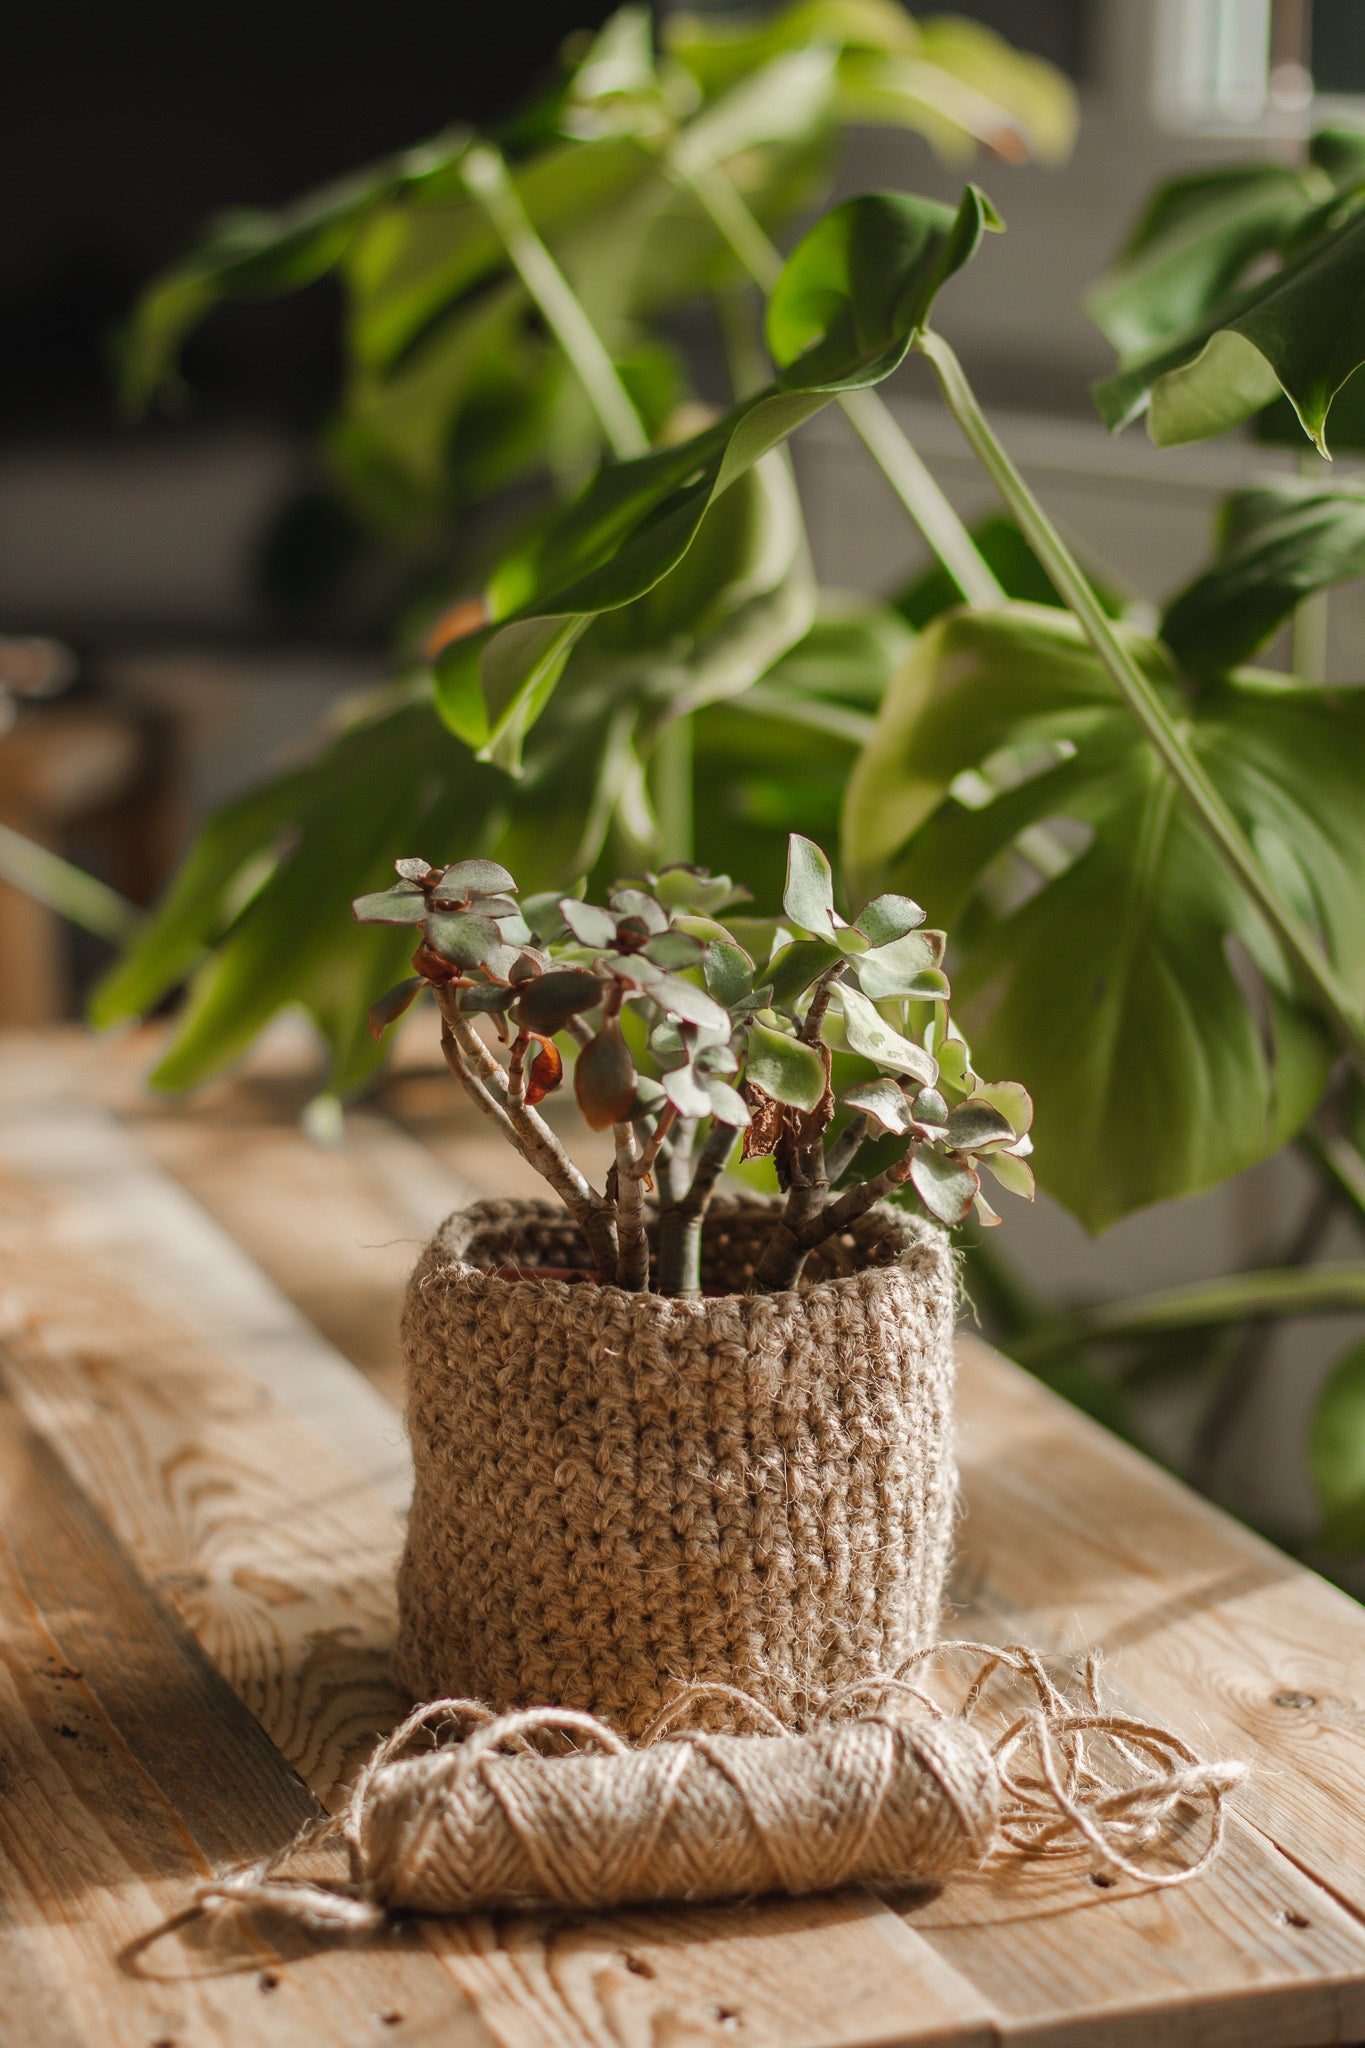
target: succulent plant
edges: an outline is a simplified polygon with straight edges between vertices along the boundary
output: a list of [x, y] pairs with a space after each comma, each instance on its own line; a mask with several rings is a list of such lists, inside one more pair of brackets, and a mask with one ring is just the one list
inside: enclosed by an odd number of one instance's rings
[[[413, 975], [373, 1005], [370, 1026], [377, 1038], [427, 989], [440, 1009], [444, 1057], [472, 1099], [549, 1181], [579, 1223], [602, 1282], [682, 1296], [698, 1294], [701, 1232], [710, 1196], [738, 1144], [747, 1159], [771, 1156], [785, 1201], [753, 1276], [759, 1292], [794, 1286], [809, 1253], [883, 1197], [915, 1198], [943, 1225], [999, 1221], [981, 1190], [983, 1168], [1011, 1192], [1032, 1198], [1029, 1095], [1019, 1084], [982, 1082], [950, 1017], [943, 933], [925, 928], [925, 912], [905, 895], [879, 895], [850, 923], [837, 912], [831, 864], [813, 841], [791, 834], [781, 918], [744, 915], [747, 893], [704, 869], [680, 863], [614, 886], [603, 906], [572, 896], [519, 896], [513, 876], [494, 860], [466, 859], [440, 869], [414, 857], [398, 861], [395, 885], [354, 902], [359, 921], [414, 927]], [[536, 1106], [567, 1083], [569, 1059], [576, 1102], [589, 1127], [614, 1132], [615, 1162], [602, 1193], [592, 1188]], [[652, 1189], [658, 1208], [658, 1259], [651, 1273], [644, 1200]]]

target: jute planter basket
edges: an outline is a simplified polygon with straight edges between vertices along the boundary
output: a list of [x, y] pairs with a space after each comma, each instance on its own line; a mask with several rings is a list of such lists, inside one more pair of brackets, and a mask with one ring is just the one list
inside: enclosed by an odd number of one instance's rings
[[810, 1259], [801, 1288], [768, 1296], [744, 1293], [773, 1212], [762, 1199], [718, 1197], [707, 1220], [702, 1272], [708, 1298], [687, 1302], [593, 1285], [498, 1277], [499, 1266], [574, 1267], [588, 1263], [574, 1224], [551, 1202], [481, 1202], [449, 1219], [422, 1255], [408, 1290], [403, 1326], [416, 1490], [399, 1580], [398, 1678], [419, 1698], [475, 1697], [498, 1709], [550, 1703], [600, 1714], [629, 1736], [641, 1732], [681, 1680], [723, 1680], [757, 1697], [798, 1730], [839, 1709], [839, 1689], [890, 1668], [934, 1639], [939, 1622], [956, 1484], [951, 1445], [954, 1270], [943, 1234], [905, 1213], [880, 1207]]

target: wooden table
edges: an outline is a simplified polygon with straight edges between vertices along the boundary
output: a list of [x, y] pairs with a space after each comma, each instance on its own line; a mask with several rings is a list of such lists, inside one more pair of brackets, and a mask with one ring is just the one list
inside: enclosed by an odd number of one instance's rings
[[14, 2048], [187, 2048], [438, 2042], [457, 2048], [871, 2048], [871, 2044], [1100, 2043], [1105, 2048], [1304, 2048], [1365, 2035], [1365, 1614], [979, 1346], [962, 1342], [961, 1451], [966, 1501], [956, 1578], [957, 1628], [1055, 1650], [1103, 1644], [1116, 1695], [1209, 1753], [1252, 1763], [1218, 1867], [1183, 1892], [1094, 1885], [1082, 1868], [973, 1879], [926, 1898], [850, 1892], [822, 1900], [580, 1916], [503, 1915], [410, 1925], [364, 1949], [339, 1949], [174, 1919], [203, 1874], [277, 1846], [331, 1798], [403, 1704], [386, 1677], [394, 1558], [407, 1478], [397, 1394], [396, 1299], [420, 1238], [439, 1214], [477, 1189], [516, 1188], [521, 1165], [463, 1119], [449, 1083], [416, 1060], [329, 1150], [300, 1134], [307, 1065], [286, 1035], [234, 1080], [177, 1109], [142, 1097], [148, 1037], [99, 1046], [75, 1032], [0, 1038], [0, 2034]]

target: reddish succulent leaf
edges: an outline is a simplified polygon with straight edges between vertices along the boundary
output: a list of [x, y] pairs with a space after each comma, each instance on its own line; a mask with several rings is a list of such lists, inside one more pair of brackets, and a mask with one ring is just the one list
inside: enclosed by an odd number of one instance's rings
[[515, 895], [516, 883], [509, 871], [499, 863], [488, 859], [472, 858], [456, 862], [445, 868], [432, 891], [433, 904], [461, 903], [475, 896]]
[[376, 1040], [380, 1040], [385, 1029], [405, 1013], [423, 986], [422, 976], [415, 975], [398, 984], [372, 1005], [369, 1011], [369, 1026], [371, 1034]]
[[575, 1068], [575, 1091], [580, 1109], [591, 1128], [601, 1131], [628, 1117], [636, 1097], [637, 1079], [635, 1067], [615, 1020], [609, 1023], [580, 1051]]
[[445, 959], [463, 968], [471, 968], [485, 964], [502, 944], [495, 922], [466, 912], [438, 911], [426, 916], [424, 927], [427, 944]]
[[970, 1167], [950, 1154], [923, 1145], [914, 1149], [909, 1176], [931, 1214], [950, 1228], [965, 1220], [980, 1189], [979, 1177]]
[[467, 1013], [500, 1013], [506, 1011], [515, 999], [515, 990], [509, 986], [493, 983], [477, 983], [458, 989], [458, 1005], [461, 1011]]
[[523, 1027], [535, 1033], [552, 1034], [563, 1028], [568, 1018], [594, 1008], [602, 997], [602, 981], [586, 969], [570, 968], [551, 971], [522, 984], [516, 1016]]
[[413, 955], [411, 963], [415, 971], [425, 980], [436, 985], [442, 985], [458, 978], [459, 969], [446, 961], [426, 943], [425, 939], [420, 942]]
[[538, 1048], [527, 1074], [525, 1098], [528, 1105], [534, 1106], [559, 1087], [563, 1077], [563, 1060], [558, 1048], [550, 1038], [537, 1041]]

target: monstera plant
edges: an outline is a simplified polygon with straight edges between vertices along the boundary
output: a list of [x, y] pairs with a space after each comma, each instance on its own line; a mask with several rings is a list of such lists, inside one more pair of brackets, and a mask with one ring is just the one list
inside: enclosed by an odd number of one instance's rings
[[[951, 355], [931, 336], [922, 337], [957, 417], [1073, 614], [1022, 605], [947, 612], [928, 623], [898, 669], [849, 785], [843, 838], [855, 891], [887, 886], [915, 891], [955, 926], [957, 1011], [984, 1057], [1029, 1073], [1037, 1100], [1039, 1181], [1094, 1230], [1145, 1204], [1210, 1188], [1296, 1137], [1316, 1171], [1308, 1212], [1292, 1221], [1280, 1266], [1064, 1318], [997, 1273], [993, 1293], [1014, 1350], [1131, 1428], [1125, 1394], [1176, 1365], [1203, 1371], [1209, 1392], [1194, 1459], [1204, 1480], [1255, 1377], [1274, 1317], [1365, 1308], [1365, 1265], [1311, 1263], [1336, 1213], [1365, 1221], [1365, 806], [1365, 687], [1324, 683], [1316, 667], [1316, 593], [1365, 571], [1362, 488], [1323, 465], [1339, 413], [1348, 447], [1356, 429], [1351, 380], [1365, 356], [1365, 136], [1330, 130], [1315, 137], [1304, 166], [1238, 165], [1176, 181], [1156, 194], [1091, 306], [1122, 358], [1095, 398], [1115, 429], [1144, 414], [1158, 444], [1186, 441], [1256, 418], [1279, 435], [1290, 420], [1310, 468], [1237, 491], [1219, 511], [1212, 563], [1166, 602], [1155, 634], [1110, 624], [978, 411]], [[1352, 1349], [1322, 1390], [1310, 1449], [1329, 1544], [1365, 1544], [1365, 1347]], [[1248, 666], [1288, 621], [1295, 641], [1292, 672]]]
[[[379, 922], [353, 942], [345, 904], [415, 846], [459, 845], [562, 901], [689, 854], [689, 817], [708, 860], [746, 874], [775, 908], [787, 832], [823, 833], [841, 805], [849, 924], [881, 896], [915, 898], [954, 929], [955, 1010], [985, 1066], [1029, 1078], [1040, 1183], [1094, 1230], [1146, 1204], [1210, 1188], [1296, 1137], [1365, 1215], [1360, 1073], [1365, 1067], [1365, 693], [1310, 673], [1303, 606], [1362, 562], [1362, 495], [1323, 471], [1236, 494], [1223, 511], [1212, 560], [1147, 631], [1113, 616], [1000, 443], [932, 316], [936, 299], [1001, 222], [974, 185], [955, 210], [902, 192], [864, 195], [818, 220], [783, 261], [765, 231], [807, 198], [840, 119], [902, 119], [945, 147], [972, 136], [1008, 154], [1064, 139], [1056, 81], [963, 25], [913, 24], [896, 6], [813, 0], [765, 24], [706, 29], [676, 20], [658, 51], [633, 13], [618, 17], [534, 112], [497, 138], [449, 137], [281, 217], [238, 221], [147, 299], [128, 360], [140, 390], [166, 375], [179, 334], [229, 290], [283, 289], [340, 266], [350, 295], [351, 381], [329, 443], [338, 478], [428, 577], [400, 676], [308, 765], [228, 806], [203, 832], [160, 913], [96, 998], [102, 1022], [140, 1012], [187, 978], [191, 991], [157, 1078], [188, 1087], [236, 1056], [283, 1003], [303, 1002], [329, 1039], [337, 1090], [363, 1082], [376, 1054], [356, 1019], [402, 971], [412, 934]], [[1146, 414], [1158, 442], [1198, 439], [1278, 406], [1316, 465], [1365, 355], [1365, 143], [1336, 132], [1317, 137], [1306, 163], [1207, 172], [1159, 192], [1092, 304], [1121, 355], [1097, 399], [1113, 428]], [[1061, 1318], [978, 1262], [1019, 1354], [1107, 1411], [1173, 1332], [1231, 1331], [1199, 1355], [1223, 1369], [1208, 1415], [1224, 1415], [1269, 1314], [1365, 1301], [1359, 1265], [1240, 1276], [1172, 1298]], [[939, 569], [893, 607], [834, 607], [813, 589], [784, 440], [829, 403], [844, 408], [935, 551]], [[969, 536], [873, 391], [912, 352], [922, 355], [1010, 521]], [[721, 294], [737, 397], [720, 416], [680, 406], [658, 314], [707, 290]], [[1365, 1354], [1330, 1389], [1316, 1452], [1337, 1540], [1365, 1536]], [[431, 578], [445, 521], [501, 481], [552, 476], [554, 497], [473, 569]], [[1304, 656], [1294, 674], [1248, 665], [1289, 617]], [[744, 320], [746, 273], [766, 300], [762, 350]], [[1117, 1374], [1090, 1368], [1098, 1346], [1126, 1345]]]
[[[991, 596], [997, 584], [871, 389], [896, 367], [935, 288], [969, 255], [990, 213], [974, 195], [960, 212], [901, 201], [816, 237], [783, 290], [784, 316], [804, 355], [773, 380], [748, 314], [747, 267], [782, 268], [763, 229], [810, 205], [831, 172], [840, 128], [856, 120], [903, 126], [951, 157], [983, 145], [1011, 159], [1064, 154], [1075, 114], [1065, 80], [969, 21], [914, 21], [895, 0], [802, 0], [764, 21], [715, 23], [671, 15], [656, 49], [644, 10], [626, 7], [596, 38], [579, 40], [549, 93], [492, 137], [457, 130], [274, 215], [235, 215], [145, 297], [124, 348], [126, 395], [138, 404], [171, 381], [181, 338], [224, 297], [292, 290], [331, 270], [346, 291], [347, 382], [325, 444], [334, 489], [405, 570], [406, 625], [397, 679], [304, 767], [254, 790], [208, 822], [158, 914], [95, 1000], [101, 1023], [142, 1012], [189, 978], [191, 998], [158, 1079], [190, 1087], [235, 1057], [285, 1002], [305, 1005], [328, 1042], [336, 1091], [360, 1085], [380, 1055], [354, 1020], [393, 977], [394, 942], [380, 930], [355, 943], [346, 900], [411, 845], [479, 842], [532, 889], [690, 852], [694, 784], [702, 771], [725, 819], [723, 858], [771, 894], [780, 888], [787, 830], [836, 831], [843, 779], [907, 634], [890, 610], [827, 604], [814, 586], [784, 439], [825, 404], [842, 403], [968, 594]], [[675, 308], [711, 300], [721, 305], [740, 403], [702, 425], [667, 320]], [[509, 483], [549, 490], [549, 502], [514, 529], [484, 513]]]

